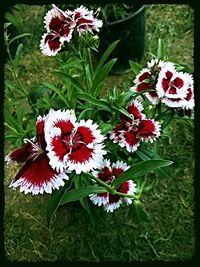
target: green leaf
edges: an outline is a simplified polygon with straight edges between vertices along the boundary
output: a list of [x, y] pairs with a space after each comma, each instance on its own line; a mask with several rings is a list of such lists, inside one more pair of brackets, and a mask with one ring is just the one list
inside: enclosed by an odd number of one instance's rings
[[23, 125], [24, 113], [24, 108], [23, 107], [19, 107], [19, 109], [17, 111], [17, 122], [20, 124], [18, 125]]
[[7, 22], [9, 23], [4, 23], [4, 30], [10, 26], [11, 25], [13, 24], [11, 23]]
[[65, 98], [63, 94], [62, 96], [62, 90], [57, 88], [52, 84], [47, 82], [44, 82], [43, 85], [49, 88], [55, 92], [56, 93], [57, 93], [60, 98], [61, 98], [68, 108], [69, 108], [69, 104], [67, 100]]
[[165, 45], [164, 40], [159, 38], [158, 43], [157, 54], [157, 58], [163, 60], [165, 59]]
[[[151, 150], [148, 149], [144, 147], [140, 146], [138, 150], [137, 149], [136, 153], [141, 159], [147, 161], [145, 160], [156, 159], [162, 159], [159, 155]], [[169, 167], [163, 167], [165, 168], [160, 168], [154, 171], [157, 173], [162, 177], [169, 179], [171, 178], [171, 176], [169, 170], [166, 169]]]
[[133, 115], [129, 113], [123, 108], [117, 108], [114, 106], [112, 106], [112, 109], [116, 110], [116, 111], [121, 113], [129, 118], [133, 120], [134, 119]]
[[129, 65], [130, 63], [131, 68], [135, 74], [136, 75], [138, 75], [140, 71], [141, 71], [143, 67], [137, 63], [131, 60], [129, 60]]
[[149, 215], [145, 210], [144, 206], [140, 201], [134, 200], [131, 210], [132, 210], [132, 214], [134, 222], [147, 221], [149, 217]]
[[104, 134], [108, 133], [109, 131], [113, 130], [114, 126], [108, 123], [104, 123], [102, 122], [99, 126], [101, 130], [101, 133]]
[[23, 45], [24, 44], [20, 43], [17, 48], [14, 61], [14, 62], [16, 68], [21, 58], [22, 54]]
[[5, 137], [3, 138], [10, 140], [16, 140], [17, 138], [21, 138], [21, 135], [16, 133], [17, 134], [5, 134]]
[[47, 203], [46, 208], [46, 216], [48, 225], [50, 225], [52, 218], [56, 211], [65, 192], [67, 190], [71, 187], [72, 184], [73, 178], [72, 181], [68, 180], [63, 187], [62, 187], [58, 190], [54, 191]]
[[95, 72], [95, 76], [103, 66], [105, 62], [115, 48], [118, 43], [120, 40], [117, 40], [111, 44], [104, 53], [100, 59], [96, 67]]
[[[75, 188], [81, 188], [83, 185], [82, 179], [82, 175], [76, 175], [75, 182]], [[90, 210], [88, 205], [87, 198], [86, 197], [79, 199], [79, 200], [84, 209], [89, 213], [90, 213]]]
[[20, 29], [21, 25], [21, 22], [15, 17], [17, 16], [15, 16], [9, 12], [6, 12], [4, 16], [5, 16], [5, 19], [9, 21], [11, 23], [17, 28]]
[[64, 64], [62, 60], [61, 67], [61, 69], [69, 69], [75, 67], [80, 68], [81, 70], [80, 64], [80, 60], [76, 57], [72, 56], [74, 57], [69, 57], [65, 63]]
[[26, 36], [30, 36], [32, 34], [27, 33], [23, 33], [23, 34], [18, 35], [11, 39], [8, 44], [9, 46], [15, 41]]
[[29, 97], [32, 102], [33, 103], [35, 104], [37, 102], [42, 98], [45, 97], [42, 95], [47, 92], [49, 87], [47, 86], [34, 86], [30, 88], [30, 90]]
[[126, 116], [132, 119], [133, 120], [134, 119], [133, 115], [129, 113], [123, 108], [120, 108], [117, 110]]
[[101, 88], [98, 88], [97, 90], [97, 86], [101, 84], [105, 80], [113, 66], [117, 59], [118, 58], [115, 58], [111, 60], [107, 63], [99, 70], [98, 71], [94, 76], [94, 81], [93, 79], [92, 85], [91, 92], [95, 91], [95, 95], [99, 95], [99, 92]]
[[113, 184], [114, 184], [115, 188], [118, 188], [120, 184], [130, 179], [134, 179], [142, 176], [148, 173], [157, 169], [158, 168], [164, 167], [172, 164], [174, 162], [167, 160], [149, 160], [142, 162], [138, 163], [131, 167], [126, 171], [119, 175]]
[[23, 131], [22, 127], [21, 127], [17, 121], [17, 120], [14, 119], [14, 118], [7, 109], [4, 109], [5, 122], [9, 125], [10, 125], [13, 130], [13, 131], [18, 132], [19, 132]]
[[62, 78], [65, 80], [69, 81], [79, 92], [84, 92], [85, 90], [83, 86], [78, 82], [78, 80], [67, 74], [60, 71], [54, 71], [53, 74]]
[[73, 189], [69, 191], [65, 192], [65, 193], [62, 198], [59, 204], [60, 205], [66, 204], [66, 203], [74, 201], [79, 200], [84, 197], [92, 193], [100, 193], [107, 192], [105, 188], [104, 187], [90, 186], [84, 186], [84, 187]]
[[109, 104], [104, 100], [99, 100], [90, 95], [86, 93], [79, 93], [79, 96], [78, 94], [79, 99], [81, 99], [89, 102], [96, 106], [100, 107], [108, 111], [111, 111], [109, 107]]
[[163, 121], [161, 124], [161, 129], [164, 130], [172, 120], [173, 119], [175, 114], [174, 110], [170, 110], [170, 112], [165, 114], [164, 117], [161, 113], [160, 117]]
[[87, 116], [87, 114], [89, 111], [93, 111], [93, 108], [87, 108], [81, 112], [78, 118], [78, 121], [82, 120], [80, 119], [85, 119], [85, 116]]

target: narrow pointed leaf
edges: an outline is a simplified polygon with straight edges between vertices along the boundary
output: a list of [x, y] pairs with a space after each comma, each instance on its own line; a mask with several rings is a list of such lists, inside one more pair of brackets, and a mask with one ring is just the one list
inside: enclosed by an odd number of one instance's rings
[[65, 80], [69, 81], [78, 91], [83, 92], [86, 90], [84, 88], [78, 80], [71, 76], [65, 73], [58, 71], [54, 71], [53, 73], [57, 76], [58, 76], [64, 79]]
[[9, 41], [9, 45], [10, 45], [15, 41], [21, 38], [32, 35], [28, 33], [24, 33], [19, 35], [18, 35], [13, 38]]
[[71, 187], [72, 181], [67, 181], [65, 185], [61, 188], [58, 190], [54, 191], [53, 195], [51, 197], [48, 201], [46, 207], [46, 216], [48, 225], [50, 225], [51, 220], [57, 209], [59, 205], [60, 201], [62, 198], [66, 190], [67, 190]]
[[95, 105], [96, 106], [103, 108], [108, 111], [111, 111], [109, 107], [109, 105], [106, 101], [97, 99], [98, 98], [95, 98], [92, 96], [86, 93], [80, 93], [79, 96], [80, 99], [87, 101]]
[[133, 219], [136, 224], [136, 222], [139, 223], [141, 221], [147, 221], [149, 219], [149, 215], [146, 211], [143, 204], [139, 201], [134, 201], [133, 205], [132, 206], [132, 213]]
[[23, 44], [21, 42], [17, 48], [14, 61], [15, 65], [16, 68], [17, 66], [18, 65], [22, 55]]
[[[136, 153], [140, 159], [144, 160], [144, 161], [152, 159], [162, 159], [158, 154], [146, 148], [144, 148], [141, 146], [136, 152]], [[167, 167], [156, 169], [155, 172], [157, 173], [162, 177], [169, 179], [171, 178], [171, 176], [169, 170], [166, 169], [169, 167], [165, 166]]]
[[165, 56], [165, 44], [163, 40], [159, 38], [158, 43], [157, 55], [158, 59], [164, 60]]
[[142, 176], [148, 173], [157, 169], [158, 168], [164, 167], [172, 164], [174, 162], [167, 160], [149, 160], [142, 162], [138, 163], [131, 167], [120, 175], [117, 178], [113, 183], [116, 188], [118, 188], [120, 184], [130, 179], [134, 179]]
[[[105, 80], [113, 66], [117, 59], [118, 58], [114, 58], [107, 63], [97, 72], [96, 73], [94, 77], [94, 79], [92, 83], [93, 84], [91, 90], [91, 91], [95, 91], [96, 95], [97, 95], [100, 93], [96, 91], [97, 87], [97, 86], [101, 84]], [[98, 87], [98, 91], [100, 90]]]
[[10, 113], [9, 111], [5, 109], [4, 111], [5, 121], [7, 124], [11, 126], [14, 130], [14, 131], [19, 132], [23, 132], [23, 129], [22, 128], [17, 121]]
[[142, 66], [135, 62], [131, 60], [129, 60], [129, 65], [130, 63], [131, 68], [135, 74], [136, 75], [138, 75], [142, 68]]
[[[88, 202], [86, 197], [84, 197], [80, 199], [79, 200], [83, 208], [89, 213], [90, 213], [90, 208], [89, 210]], [[81, 188], [83, 186], [82, 177], [81, 175], [77, 175], [75, 181], [75, 188]]]
[[100, 59], [96, 67], [95, 71], [95, 75], [96, 75], [98, 71], [102, 68], [105, 62], [115, 48], [119, 41], [120, 40], [117, 40], [111, 44], [104, 53]]
[[66, 203], [74, 201], [79, 200], [84, 197], [92, 193], [100, 193], [107, 192], [105, 188], [104, 187], [90, 186], [84, 186], [84, 187], [73, 189], [69, 191], [65, 192], [65, 193], [62, 198], [59, 204], [60, 205], [66, 204]]
[[47, 87], [48, 88], [49, 88], [55, 92], [66, 105], [68, 107], [69, 107], [69, 103], [68, 102], [62, 93], [63, 92], [52, 84], [47, 82], [44, 82], [43, 85]]

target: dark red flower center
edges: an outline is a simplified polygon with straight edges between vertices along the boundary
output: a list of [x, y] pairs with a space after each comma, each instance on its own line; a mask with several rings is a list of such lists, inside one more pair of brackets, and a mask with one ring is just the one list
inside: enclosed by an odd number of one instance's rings
[[155, 131], [155, 127], [154, 123], [150, 120], [145, 120], [141, 121], [138, 125], [138, 136], [148, 137], [148, 136], [153, 134]]
[[46, 36], [44, 42], [45, 40], [45, 43], [49, 42], [48, 43], [50, 50], [55, 51], [59, 49], [61, 45], [60, 38], [58, 35], [52, 34], [51, 33]]
[[98, 174], [98, 178], [103, 181], [106, 182], [112, 181], [112, 174], [109, 168], [108, 167], [104, 167], [102, 171], [99, 173]]

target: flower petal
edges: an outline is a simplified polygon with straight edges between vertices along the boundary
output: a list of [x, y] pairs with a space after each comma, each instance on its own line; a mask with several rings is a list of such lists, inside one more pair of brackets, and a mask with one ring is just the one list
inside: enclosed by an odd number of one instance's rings
[[160, 136], [160, 129], [161, 127], [159, 122], [155, 121], [152, 119], [141, 120], [140, 122], [137, 127], [138, 127], [137, 137], [141, 138], [142, 141], [148, 141], [152, 142], [157, 138]]
[[54, 56], [61, 50], [63, 42], [63, 39], [62, 42], [59, 36], [53, 33], [45, 33], [42, 37], [40, 44], [40, 48], [43, 54], [49, 56]]
[[31, 160], [27, 161], [26, 163], [21, 169], [15, 177], [13, 182], [11, 182], [10, 187], [16, 187], [20, 186], [20, 191], [26, 193], [24, 194], [30, 193], [34, 194], [32, 195], [43, 194], [44, 192], [48, 193], [52, 193], [52, 189], [59, 189], [59, 187], [64, 185], [64, 181], [62, 180], [69, 180], [68, 176], [64, 173], [60, 173], [53, 170], [49, 164], [49, 160], [45, 154], [43, 154], [33, 161]]
[[11, 153], [8, 155], [6, 155], [5, 160], [8, 163], [14, 163], [12, 162], [18, 163], [22, 163], [26, 161], [29, 157], [30, 156], [32, 151], [32, 147], [30, 143], [26, 143], [20, 148], [15, 150]]
[[135, 120], [140, 119], [138, 120], [145, 119], [146, 115], [142, 113], [143, 109], [144, 109], [141, 102], [137, 100], [133, 100], [132, 102], [128, 104], [127, 109], [128, 113], [133, 115]]
[[122, 147], [126, 147], [127, 151], [130, 152], [135, 152], [137, 149], [140, 143], [140, 138], [137, 138], [137, 131], [130, 130], [128, 131], [122, 131], [122, 133], [120, 135], [121, 141], [120, 139], [119, 145]]

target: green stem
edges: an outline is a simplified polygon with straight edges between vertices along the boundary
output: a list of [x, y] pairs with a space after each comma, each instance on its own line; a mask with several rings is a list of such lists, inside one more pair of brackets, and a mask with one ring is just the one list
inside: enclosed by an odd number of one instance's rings
[[140, 195], [132, 194], [127, 194], [120, 192], [116, 191], [115, 189], [104, 182], [96, 177], [91, 175], [88, 175], [89, 177], [93, 179], [98, 183], [104, 187], [108, 189], [109, 193], [113, 194], [111, 195], [116, 195], [129, 198], [133, 198], [138, 200], [140, 197]]
[[112, 188], [107, 184], [101, 180], [94, 176], [90, 175], [87, 176], [93, 179], [98, 183], [104, 187], [108, 189], [109, 192], [113, 191], [111, 192], [116, 191], [112, 189], [114, 188]]
[[87, 50], [85, 49], [83, 49], [83, 55], [82, 59], [83, 57], [82, 66], [84, 73], [84, 74], [86, 85], [87, 92], [89, 92], [89, 88], [90, 88], [89, 82], [87, 76], [86, 68], [88, 59], [87, 56]]
[[6, 48], [7, 52], [12, 66], [13, 74], [14, 77], [18, 84], [22, 90], [21, 92], [22, 92], [25, 97], [29, 97], [28, 96], [25, 89], [24, 88], [21, 83], [19, 79], [18, 80], [18, 76], [15, 70], [15, 68], [12, 57], [10, 53], [10, 50], [7, 43]]
[[13, 62], [13, 59], [10, 52], [9, 46], [7, 41], [5, 42], [6, 44], [6, 50], [8, 54], [10, 62], [11, 62], [12, 70], [13, 72], [12, 73], [14, 77], [14, 78], [18, 84], [21, 89], [21, 91], [20, 92], [27, 98], [28, 102], [34, 113], [36, 112], [36, 110], [34, 106], [33, 106], [25, 89], [18, 77], [17, 73], [15, 69], [15, 66]]
[[94, 73], [92, 61], [91, 56], [91, 52], [90, 48], [87, 48], [87, 54], [89, 62], [91, 76], [93, 77]]
[[140, 197], [140, 195], [131, 194], [127, 194], [116, 191], [115, 195], [116, 195], [124, 197], [133, 198], [138, 200]]

